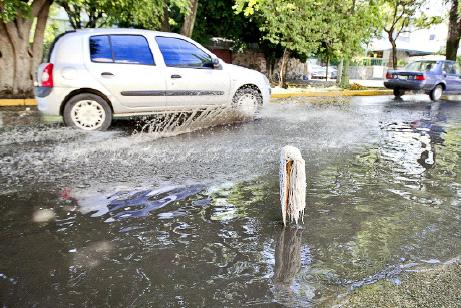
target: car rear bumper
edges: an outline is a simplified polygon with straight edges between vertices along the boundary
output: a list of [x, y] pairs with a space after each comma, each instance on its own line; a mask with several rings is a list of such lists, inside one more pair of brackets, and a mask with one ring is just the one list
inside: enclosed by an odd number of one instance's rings
[[408, 80], [395, 79], [393, 80], [388, 80], [384, 82], [384, 86], [389, 89], [414, 90], [417, 91], [429, 90], [431, 89], [431, 85], [427, 84], [426, 81]]
[[40, 112], [46, 115], [60, 116], [60, 111], [61, 105], [67, 95], [72, 89], [56, 87], [50, 88], [46, 92], [46, 96], [43, 96], [42, 90], [38, 86], [35, 90], [37, 105]]

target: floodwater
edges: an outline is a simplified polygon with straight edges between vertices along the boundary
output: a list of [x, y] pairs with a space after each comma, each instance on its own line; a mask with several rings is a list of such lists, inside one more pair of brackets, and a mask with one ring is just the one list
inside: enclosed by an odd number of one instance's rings
[[[330, 98], [326, 101], [308, 98], [277, 101], [264, 109], [261, 121], [207, 127], [206, 122], [191, 129], [163, 132], [146, 128], [146, 121], [117, 121], [112, 129], [106, 132], [87, 133], [66, 128], [42, 118], [33, 110], [0, 109], [0, 307], [87, 307], [104, 306], [129, 307], [262, 306], [330, 306], [356, 290], [384, 279], [400, 284], [400, 276], [406, 272], [443, 264], [461, 256], [460, 206], [461, 186], [461, 101], [447, 99], [433, 104], [423, 96], [405, 96], [403, 102], [384, 96], [364, 98]], [[289, 144], [299, 147], [306, 162], [307, 185], [307, 205], [302, 225], [283, 228], [278, 197], [278, 159], [280, 148]]]

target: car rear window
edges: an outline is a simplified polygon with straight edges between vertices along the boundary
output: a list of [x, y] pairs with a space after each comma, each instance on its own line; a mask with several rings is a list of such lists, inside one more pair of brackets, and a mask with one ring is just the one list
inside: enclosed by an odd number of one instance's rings
[[435, 61], [417, 61], [409, 64], [405, 67], [405, 70], [419, 72], [431, 72], [436, 70], [437, 66], [437, 62]]
[[185, 40], [179, 38], [167, 37], [160, 37], [159, 35], [156, 39], [160, 50], [163, 56], [166, 66], [173, 67], [196, 68], [213, 68], [211, 56], [206, 53], [195, 45]]
[[155, 65], [153, 57], [146, 38], [140, 35], [102, 35], [98, 36], [94, 36], [90, 37], [90, 57], [93, 62], [134, 64]]

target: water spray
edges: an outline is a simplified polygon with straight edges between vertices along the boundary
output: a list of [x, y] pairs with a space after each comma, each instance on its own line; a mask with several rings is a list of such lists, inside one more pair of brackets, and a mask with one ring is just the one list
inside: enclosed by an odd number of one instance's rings
[[280, 197], [283, 222], [286, 227], [287, 219], [298, 224], [300, 216], [303, 223], [303, 217], [306, 199], [306, 186], [305, 163], [298, 148], [291, 146], [286, 146], [282, 148], [280, 159]]

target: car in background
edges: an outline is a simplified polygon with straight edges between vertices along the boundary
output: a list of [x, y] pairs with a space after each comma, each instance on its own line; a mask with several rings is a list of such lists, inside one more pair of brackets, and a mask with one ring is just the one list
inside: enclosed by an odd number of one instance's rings
[[444, 93], [451, 94], [461, 94], [461, 72], [459, 66], [455, 61], [445, 60], [423, 60], [410, 63], [403, 70], [389, 70], [386, 75], [386, 80], [384, 84], [386, 88], [393, 89], [394, 95], [397, 97], [404, 95], [406, 91], [411, 91], [420, 92], [428, 94], [433, 101], [439, 100]]
[[53, 44], [48, 61], [39, 66], [35, 94], [40, 112], [49, 115], [62, 115], [66, 125], [86, 130], [106, 130], [110, 125], [113, 117], [135, 116], [157, 113], [187, 112], [217, 106], [229, 106], [240, 111], [244, 111], [246, 115], [256, 115], [263, 103], [268, 103], [270, 96], [270, 85], [268, 79], [262, 74], [256, 71], [225, 63], [198, 43], [179, 34], [132, 29], [114, 29], [87, 29], [68, 32], [58, 38]]
[[[326, 79], [327, 75], [327, 71], [326, 67], [318, 65], [311, 65], [310, 70], [310, 79]], [[336, 79], [337, 77], [337, 70], [333, 67], [329, 67], [328, 70], [328, 78], [331, 79]]]

